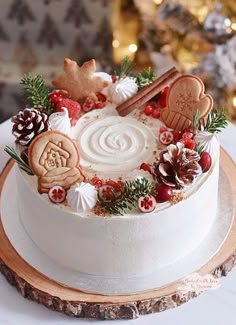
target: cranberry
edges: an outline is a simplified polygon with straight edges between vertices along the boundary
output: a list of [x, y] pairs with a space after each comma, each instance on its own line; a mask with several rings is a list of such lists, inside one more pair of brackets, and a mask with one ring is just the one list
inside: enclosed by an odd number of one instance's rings
[[144, 111], [145, 115], [149, 116], [150, 115], [152, 114], [154, 107], [151, 103], [147, 103], [145, 106]]
[[156, 201], [155, 197], [151, 196], [140, 197], [138, 200], [138, 207], [140, 211], [145, 213], [150, 212], [151, 212], [155, 209], [156, 205]]
[[166, 185], [156, 185], [155, 189], [156, 191], [156, 193], [155, 197], [157, 202], [160, 203], [168, 201], [172, 197], [173, 193], [173, 191], [171, 187]]
[[165, 108], [167, 105], [167, 94], [169, 90], [170, 87], [168, 86], [166, 87], [162, 90], [162, 91], [160, 95], [160, 104], [161, 108]]
[[113, 187], [116, 193], [120, 193], [122, 185], [122, 184], [121, 182], [117, 182], [112, 180], [107, 180], [105, 184]]
[[66, 196], [66, 192], [64, 188], [62, 186], [56, 185], [57, 186], [53, 186], [50, 190], [49, 189], [48, 196], [51, 202], [56, 203], [61, 203], [65, 200]]
[[207, 152], [203, 152], [199, 161], [199, 163], [202, 169], [203, 174], [204, 173], [208, 171], [210, 169], [212, 161], [210, 154]]
[[104, 185], [100, 187], [99, 186], [98, 193], [98, 198], [102, 201], [113, 201], [111, 200], [115, 199], [116, 195], [114, 187], [110, 185]]
[[160, 118], [160, 112], [158, 108], [154, 108], [152, 112], [152, 117], [157, 119]]
[[159, 139], [160, 143], [165, 144], [163, 145], [168, 145], [172, 143], [174, 139], [174, 136], [172, 132], [167, 130], [165, 132], [164, 130], [161, 134], [160, 132]]

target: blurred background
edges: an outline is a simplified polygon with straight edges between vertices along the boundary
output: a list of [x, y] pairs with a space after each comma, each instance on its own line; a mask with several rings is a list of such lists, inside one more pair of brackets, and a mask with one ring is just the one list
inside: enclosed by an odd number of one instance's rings
[[0, 123], [25, 107], [23, 100], [19, 83], [24, 73], [31, 72], [42, 75], [49, 85], [53, 77], [61, 72], [64, 56], [75, 60], [79, 63], [91, 58], [95, 58], [97, 62], [97, 70], [112, 72], [126, 55], [135, 60], [137, 70], [143, 69], [150, 66], [159, 74], [174, 65], [184, 73], [193, 73], [200, 76], [204, 81], [207, 89], [214, 98], [216, 108], [224, 107], [228, 117], [231, 121], [236, 122], [236, 0], [214, 1], [210, 0], [83, 0], [0, 0]]

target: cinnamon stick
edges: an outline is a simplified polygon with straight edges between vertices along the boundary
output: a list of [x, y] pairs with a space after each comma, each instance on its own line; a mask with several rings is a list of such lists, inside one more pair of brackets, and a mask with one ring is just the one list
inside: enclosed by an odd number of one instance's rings
[[135, 109], [141, 106], [147, 102], [152, 98], [159, 93], [167, 86], [173, 82], [180, 74], [177, 69], [173, 67], [155, 80], [152, 84], [146, 86], [140, 90], [140, 91], [120, 105], [116, 108], [120, 116], [125, 116]]

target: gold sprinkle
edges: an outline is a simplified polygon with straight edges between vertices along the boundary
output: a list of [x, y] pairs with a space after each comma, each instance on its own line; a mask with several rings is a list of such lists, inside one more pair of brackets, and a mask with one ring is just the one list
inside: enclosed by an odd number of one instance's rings
[[185, 199], [185, 196], [183, 192], [181, 192], [173, 194], [169, 201], [171, 204], [172, 205], [176, 204], [181, 201]]

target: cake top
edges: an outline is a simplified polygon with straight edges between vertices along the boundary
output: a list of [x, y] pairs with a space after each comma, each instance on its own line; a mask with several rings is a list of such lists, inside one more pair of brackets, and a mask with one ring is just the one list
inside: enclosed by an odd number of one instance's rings
[[81, 66], [69, 59], [64, 59], [64, 72], [52, 82], [56, 88], [50, 91], [40, 76], [26, 75], [22, 81], [28, 106], [12, 118], [12, 131], [16, 139], [17, 149], [6, 147], [6, 151], [15, 159], [21, 169], [36, 180], [38, 192], [53, 203], [58, 204], [82, 214], [86, 211], [92, 211], [93, 215], [105, 216], [122, 215], [135, 209], [143, 213], [153, 212], [164, 202], [175, 204], [187, 197], [188, 189], [209, 171], [218, 148], [216, 133], [226, 126], [227, 122], [223, 110], [213, 110], [213, 101], [211, 96], [205, 93], [205, 87], [198, 77], [190, 75], [181, 75], [174, 67], [159, 77], [149, 68], [136, 74], [132, 73], [133, 63], [125, 58], [118, 71], [111, 75], [104, 72], [96, 72], [96, 62], [92, 59]]

